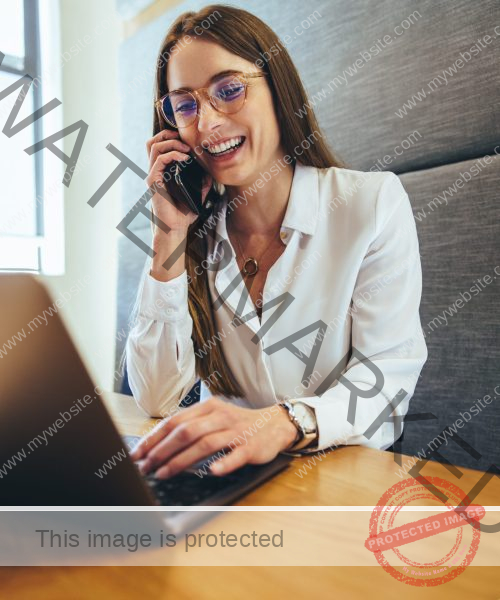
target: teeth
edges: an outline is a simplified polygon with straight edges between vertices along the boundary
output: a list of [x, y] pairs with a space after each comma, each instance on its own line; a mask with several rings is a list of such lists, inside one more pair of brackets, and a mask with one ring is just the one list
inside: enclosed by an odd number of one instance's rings
[[241, 143], [242, 139], [241, 135], [240, 137], [230, 138], [232, 139], [222, 143], [211, 146], [206, 150], [211, 154], [217, 154], [225, 151]]

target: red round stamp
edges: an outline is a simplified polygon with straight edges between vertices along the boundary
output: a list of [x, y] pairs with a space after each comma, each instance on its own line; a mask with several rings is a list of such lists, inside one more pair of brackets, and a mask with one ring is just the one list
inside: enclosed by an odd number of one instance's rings
[[[462, 573], [471, 563], [477, 551], [480, 540], [480, 531], [479, 522], [485, 515], [485, 509], [478, 505], [472, 505], [467, 495], [455, 485], [441, 478], [420, 476], [416, 478], [411, 477], [394, 485], [381, 497], [370, 518], [369, 535], [364, 546], [373, 553], [378, 563], [392, 576], [403, 583], [420, 587], [430, 587], [447, 583]], [[434, 504], [438, 498], [431, 488], [446, 495], [441, 501], [448, 510], [411, 522], [404, 522], [404, 515], [410, 514], [400, 510], [411, 503], [431, 500]], [[418, 549], [418, 541], [422, 540], [428, 554], [431, 546], [426, 538], [440, 535], [445, 537], [440, 540], [447, 547], [444, 555], [430, 557], [425, 562], [412, 556], [411, 549]], [[398, 563], [398, 568], [390, 563]]]

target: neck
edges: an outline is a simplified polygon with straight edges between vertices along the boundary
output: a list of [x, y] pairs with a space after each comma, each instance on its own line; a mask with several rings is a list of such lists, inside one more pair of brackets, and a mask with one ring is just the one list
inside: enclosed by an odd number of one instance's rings
[[[264, 236], [274, 234], [281, 226], [286, 210], [291, 189], [294, 171], [293, 165], [286, 164], [286, 168], [281, 170], [260, 188], [256, 184], [261, 175], [255, 177], [252, 183], [241, 186], [227, 186], [228, 201], [235, 200], [232, 205], [234, 209], [229, 211], [232, 230], [239, 235], [248, 237], [254, 234]], [[241, 200], [249, 198], [246, 204]]]

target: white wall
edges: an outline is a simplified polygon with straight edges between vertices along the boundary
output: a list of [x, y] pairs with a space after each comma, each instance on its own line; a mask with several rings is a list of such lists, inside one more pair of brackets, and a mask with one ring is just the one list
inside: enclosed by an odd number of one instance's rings
[[[64, 128], [82, 118], [89, 126], [80, 157], [84, 166], [74, 175], [69, 189], [65, 188], [65, 240], [66, 268], [64, 276], [42, 278], [54, 295], [62, 294], [88, 277], [89, 282], [62, 307], [61, 313], [96, 383], [109, 391], [113, 388], [115, 345], [117, 265], [117, 224], [123, 216], [120, 207], [120, 182], [116, 183], [94, 209], [86, 203], [97, 189], [117, 166], [118, 162], [106, 149], [108, 142], [121, 149], [119, 126], [118, 50], [120, 41], [121, 26], [116, 13], [115, 0], [60, 0], [61, 16], [61, 50], [66, 61], [62, 69]], [[64, 152], [70, 156], [76, 138], [76, 133], [64, 139]], [[48, 160], [58, 160], [48, 153]]]

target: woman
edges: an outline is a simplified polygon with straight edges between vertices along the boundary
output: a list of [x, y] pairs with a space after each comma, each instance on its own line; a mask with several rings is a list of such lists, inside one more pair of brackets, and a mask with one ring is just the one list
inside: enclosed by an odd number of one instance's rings
[[[394, 173], [364, 173], [343, 168], [325, 143], [294, 65], [273, 30], [245, 10], [214, 4], [196, 13], [181, 14], [167, 34], [158, 61], [154, 136], [146, 143], [151, 165], [147, 185], [163, 187], [162, 174], [172, 161], [188, 161], [193, 154], [206, 173], [203, 200], [212, 188], [221, 194], [210, 219], [179, 211], [164, 189], [151, 198], [157, 226], [153, 238], [154, 258], [147, 263], [126, 348], [129, 383], [138, 404], [148, 415], [167, 417], [137, 447], [131, 457], [142, 461], [142, 472], [155, 472], [158, 478], [168, 478], [207, 456], [218, 453], [210, 468], [214, 475], [224, 475], [248, 463], [265, 463], [281, 452], [305, 453], [341, 444], [361, 444], [386, 450], [400, 435], [389, 415], [404, 417], [427, 353], [420, 322], [421, 270], [417, 235], [409, 199]], [[179, 411], [179, 404], [201, 377], [201, 402]]]

